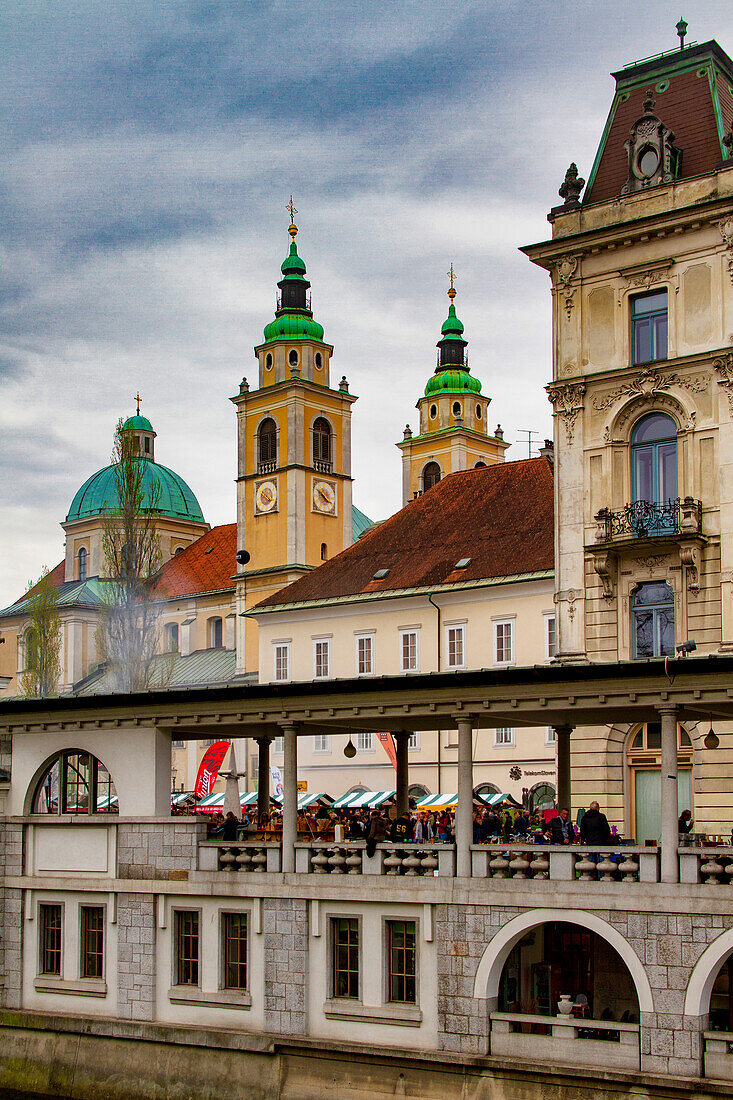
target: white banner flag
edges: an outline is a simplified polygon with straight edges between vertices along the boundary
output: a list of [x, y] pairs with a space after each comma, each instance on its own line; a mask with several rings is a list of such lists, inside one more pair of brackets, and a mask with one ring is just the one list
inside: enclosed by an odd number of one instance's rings
[[279, 768], [275, 766], [271, 766], [271, 776], [273, 792], [273, 796], [283, 799], [283, 788], [281, 772]]

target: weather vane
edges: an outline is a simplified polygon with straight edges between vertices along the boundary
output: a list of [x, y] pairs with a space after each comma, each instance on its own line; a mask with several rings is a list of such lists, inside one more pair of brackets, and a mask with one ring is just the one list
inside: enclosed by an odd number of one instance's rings
[[294, 220], [295, 215], [299, 212], [294, 205], [292, 193], [291, 194], [289, 203], [285, 205], [290, 214], [291, 222], [288, 232], [294, 242], [298, 230]]
[[135, 397], [135, 399], [137, 406], [137, 414], [139, 417], [140, 413], [140, 409], [141, 397], [138, 390], [138, 392]]
[[446, 273], [450, 280], [450, 288], [447, 293], [452, 302], [455, 297], [457, 293], [454, 285], [456, 277], [454, 269], [452, 262], [448, 273]]

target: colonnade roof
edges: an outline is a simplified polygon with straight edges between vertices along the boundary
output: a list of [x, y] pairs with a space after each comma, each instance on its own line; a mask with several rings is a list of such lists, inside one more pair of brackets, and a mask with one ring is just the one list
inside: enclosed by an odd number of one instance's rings
[[536, 665], [512, 668], [278, 684], [166, 690], [87, 697], [64, 696], [50, 699], [11, 699], [0, 702], [0, 731], [37, 732], [61, 726], [86, 729], [150, 725], [169, 730], [179, 739], [278, 735], [285, 726], [295, 724], [298, 733], [421, 730], [454, 728], [460, 718], [470, 718], [475, 728], [609, 725], [657, 720], [661, 709], [676, 708], [680, 720], [733, 719], [733, 656], [711, 655], [694, 658], [628, 662]]

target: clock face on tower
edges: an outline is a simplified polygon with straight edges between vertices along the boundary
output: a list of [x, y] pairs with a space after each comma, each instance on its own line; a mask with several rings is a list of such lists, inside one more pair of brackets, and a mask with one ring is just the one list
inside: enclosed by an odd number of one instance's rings
[[333, 514], [335, 510], [336, 494], [334, 485], [328, 482], [322, 481], [316, 481], [313, 486], [313, 506], [318, 512]]
[[275, 481], [270, 480], [260, 483], [257, 487], [255, 497], [255, 509], [258, 514], [266, 513], [271, 511], [277, 506], [277, 485]]

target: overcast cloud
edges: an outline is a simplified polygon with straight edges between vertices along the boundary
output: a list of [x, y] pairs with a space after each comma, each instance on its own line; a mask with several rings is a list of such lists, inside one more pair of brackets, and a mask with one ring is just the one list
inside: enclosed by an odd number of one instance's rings
[[[187, 479], [212, 525], [235, 519], [235, 416], [229, 401], [243, 375], [257, 378], [252, 350], [274, 310], [275, 286], [288, 243], [285, 204], [292, 191], [298, 208], [299, 248], [313, 285], [313, 309], [335, 349], [333, 368], [359, 397], [353, 420], [355, 502], [373, 518], [385, 517], [400, 505], [400, 456], [395, 447], [434, 366], [435, 344], [447, 308], [445, 273], [452, 260], [458, 274], [458, 311], [466, 327], [471, 369], [492, 399], [490, 424], [502, 423], [514, 458], [527, 454], [519, 429], [552, 434], [544, 387], [551, 373], [549, 280], [516, 250], [550, 234], [546, 216], [571, 159], [587, 177], [610, 104], [614, 68], [675, 45], [678, 11], [665, 3], [527, 0], [355, 2], [351, 0], [136, 0], [110, 5], [91, 0], [43, 5], [17, 0], [3, 11], [0, 99], [0, 607], [16, 599], [30, 578], [62, 559], [64, 515], [78, 486], [109, 459], [116, 419], [133, 411], [136, 390], [158, 433], [155, 456]], [[733, 10], [727, 1], [688, 2], [689, 39], [717, 41], [733, 52]]]

